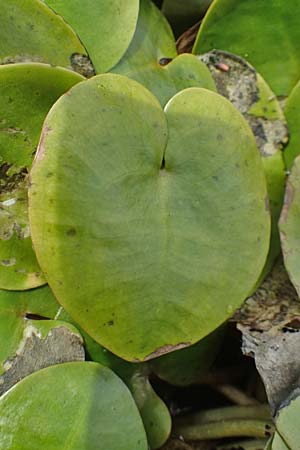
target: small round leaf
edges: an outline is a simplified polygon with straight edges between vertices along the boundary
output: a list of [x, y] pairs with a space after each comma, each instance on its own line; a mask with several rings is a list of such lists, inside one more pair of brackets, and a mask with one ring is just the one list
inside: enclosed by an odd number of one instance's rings
[[286, 0], [278, 0], [270, 5], [270, 2], [263, 0], [215, 0], [209, 9], [201, 25], [194, 47], [193, 52], [199, 54], [215, 49], [226, 50], [241, 56], [250, 62], [264, 78], [276, 95], [288, 95], [291, 90], [300, 78], [300, 29], [299, 25], [300, 15], [300, 4], [298, 0], [290, 0], [287, 6]]
[[30, 375], [17, 384], [0, 398], [0, 450], [37, 450], [43, 449], [96, 450], [147, 450], [148, 446], [143, 425], [136, 406], [128, 390], [121, 380], [110, 370], [96, 363], [90, 362], [72, 362], [57, 365], [41, 370]]

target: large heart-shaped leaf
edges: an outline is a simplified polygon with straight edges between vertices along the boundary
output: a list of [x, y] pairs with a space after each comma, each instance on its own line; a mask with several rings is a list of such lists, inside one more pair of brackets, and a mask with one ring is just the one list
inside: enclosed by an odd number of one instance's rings
[[139, 4], [139, 0], [85, 0], [83, 3], [82, 0], [44, 0], [47, 4], [63, 17], [66, 22], [73, 27], [86, 48], [95, 68], [98, 73], [105, 72], [114, 66], [121, 58], [127, 49], [133, 36], [135, 29], [138, 16]]
[[163, 111], [152, 94], [139, 84], [122, 76], [108, 74], [98, 76], [75, 87], [55, 104], [45, 122], [40, 145], [31, 175], [30, 200], [30, 214], [32, 234], [39, 261], [58, 300], [79, 324], [97, 341], [125, 359], [140, 360], [152, 358], [195, 343], [222, 323], [245, 298], [256, 282], [266, 258], [270, 229], [269, 213], [266, 209], [266, 186], [260, 158], [251, 130], [238, 111], [224, 98], [206, 89], [192, 88], [175, 95]]
[[262, 0], [238, 0], [215, 0], [208, 11], [201, 25], [194, 47], [193, 52], [199, 54], [215, 49], [227, 50], [243, 57], [249, 61], [266, 80], [277, 95], [288, 95], [291, 90], [300, 78], [300, 29], [299, 25], [300, 17], [300, 4], [298, 0], [290, 0], [287, 7], [287, 0], [278, 0], [270, 5], [270, 2]]
[[56, 68], [43, 64], [33, 63], [13, 64], [0, 66], [0, 226], [0, 289], [27, 289], [44, 284], [45, 280], [37, 262], [32, 246], [29, 227], [27, 194], [28, 174], [37, 146], [44, 118], [55, 101], [72, 86], [85, 78], [80, 75], [62, 68]]
[[1, 450], [48, 450], [68, 448], [70, 450], [140, 450], [147, 450], [148, 446], [141, 419], [136, 406], [128, 390], [121, 380], [110, 370], [96, 363], [76, 362], [56, 365], [36, 372], [27, 377], [17, 384], [0, 399], [0, 444]]
[[0, 64], [15, 62], [34, 61], [48, 63], [68, 68], [75, 67], [76, 55], [85, 55], [86, 51], [73, 30], [56, 14], [40, 0], [12, 0], [1, 3], [0, 27]]
[[[178, 92], [189, 87], [203, 87], [208, 89], [215, 90], [215, 86], [212, 77], [204, 64], [192, 55], [187, 54], [176, 57], [177, 54], [174, 39], [170, 27], [162, 13], [157, 9], [151, 1], [147, 0], [141, 0], [140, 11], [136, 31], [128, 50], [117, 66], [112, 69], [112, 72], [125, 75], [145, 85], [159, 100], [163, 107], [170, 98]], [[163, 65], [170, 60], [169, 64]]]
[[292, 170], [287, 183], [284, 206], [281, 215], [279, 224], [281, 237], [281, 241], [285, 266], [289, 274], [291, 280], [300, 297], [300, 214], [300, 155], [295, 160]]
[[296, 156], [300, 154], [300, 80], [290, 94], [286, 102], [285, 106], [284, 111], [287, 121], [290, 134], [289, 142], [285, 149], [284, 153], [284, 157], [287, 168], [290, 169]]

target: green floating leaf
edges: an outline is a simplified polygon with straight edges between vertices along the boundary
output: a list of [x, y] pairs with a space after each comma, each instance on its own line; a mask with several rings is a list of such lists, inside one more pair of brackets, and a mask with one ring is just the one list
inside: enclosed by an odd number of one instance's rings
[[227, 50], [248, 60], [265, 79], [277, 96], [288, 95], [291, 90], [300, 78], [300, 29], [299, 25], [300, 17], [300, 4], [298, 0], [290, 0], [287, 7], [286, 0], [278, 0], [271, 4], [264, 0], [238, 0], [214, 0], [202, 23], [194, 46], [193, 53], [200, 54], [215, 49]]
[[46, 282], [37, 262], [32, 246], [29, 227], [27, 190], [28, 186], [28, 175], [38, 143], [43, 122], [49, 110], [55, 101], [75, 84], [83, 80], [82, 76], [62, 68], [54, 68], [45, 64], [33, 63], [0, 66], [0, 205], [0, 289], [20, 290], [32, 288], [41, 285]]
[[175, 41], [168, 23], [160, 11], [148, 0], [142, 0], [141, 3], [139, 17], [135, 34], [128, 50], [118, 65], [113, 68], [111, 72], [125, 75], [139, 82], [149, 89], [158, 99], [163, 107], [170, 98], [178, 92], [189, 87], [203, 87], [211, 90], [215, 90], [215, 86], [212, 78], [206, 66], [193, 55], [187, 54], [177, 56]]
[[43, 449], [96, 450], [147, 450], [148, 446], [141, 419], [135, 404], [127, 388], [117, 376], [109, 369], [92, 362], [71, 362], [50, 367], [31, 374], [16, 385], [0, 399], [0, 450], [37, 450]]
[[162, 6], [162, 13], [166, 16], [177, 36], [178, 36], [201, 19], [206, 11], [212, 0], [185, 0], [184, 2], [181, 0], [164, 0]]
[[296, 156], [300, 155], [300, 80], [290, 94], [285, 105], [284, 111], [287, 121], [290, 134], [289, 142], [285, 149], [284, 153], [284, 157], [287, 168], [290, 169]]
[[281, 215], [279, 225], [285, 266], [292, 282], [300, 297], [300, 235], [299, 231], [300, 227], [300, 155], [295, 160], [292, 170], [287, 182], [284, 205]]
[[72, 26], [85, 46], [97, 73], [105, 72], [112, 68], [121, 58], [127, 49], [133, 36], [135, 29], [138, 16], [139, 6], [139, 0], [90, 0], [86, 1], [78, 0], [45, 0], [46, 3], [65, 19], [68, 24]]
[[0, 64], [31, 61], [48, 63], [72, 69], [74, 55], [85, 55], [86, 51], [78, 38], [72, 29], [56, 14], [40, 0], [10, 0], [1, 4], [0, 27]]
[[173, 385], [184, 386], [199, 382], [200, 377], [210, 368], [214, 361], [220, 348], [221, 342], [224, 335], [223, 328], [216, 330], [197, 343], [190, 347], [173, 352], [155, 359], [150, 362], [151, 368], [156, 375]]
[[176, 95], [163, 111], [154, 96], [141, 85], [125, 77], [108, 74], [98, 76], [75, 87], [55, 104], [45, 122], [40, 145], [31, 174], [31, 186], [29, 190], [31, 230], [39, 261], [58, 300], [84, 330], [105, 347], [125, 359], [134, 361], [154, 358], [197, 342], [224, 322], [243, 301], [256, 282], [266, 258], [269, 245], [270, 219], [265, 204], [267, 193], [262, 165], [251, 130], [239, 113], [226, 99], [208, 90], [197, 88], [188, 89]]

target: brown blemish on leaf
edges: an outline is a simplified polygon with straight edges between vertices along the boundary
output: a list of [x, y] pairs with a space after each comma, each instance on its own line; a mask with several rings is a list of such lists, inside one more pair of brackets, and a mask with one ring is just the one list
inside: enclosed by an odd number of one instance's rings
[[45, 155], [45, 139], [48, 134], [53, 130], [45, 124], [44, 124], [41, 135], [37, 150], [35, 156], [33, 164], [34, 162], [34, 164], [43, 159]]
[[280, 221], [281, 223], [285, 223], [286, 221], [289, 209], [294, 197], [294, 190], [291, 183], [288, 180], [286, 187], [284, 202], [281, 214]]
[[180, 343], [176, 345], [169, 344], [163, 345], [165, 346], [160, 347], [153, 352], [148, 355], [144, 358], [144, 361], [147, 361], [158, 357], [171, 352], [182, 349], [191, 345], [191, 343], [190, 342], [186, 342], [184, 343]]

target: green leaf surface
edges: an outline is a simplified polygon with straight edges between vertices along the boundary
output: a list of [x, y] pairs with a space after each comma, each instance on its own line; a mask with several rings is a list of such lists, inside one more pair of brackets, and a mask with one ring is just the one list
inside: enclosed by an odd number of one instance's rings
[[202, 18], [208, 7], [211, 4], [212, 0], [184, 0], [186, 1], [178, 0], [164, 0], [162, 6], [162, 11], [170, 23], [172, 27], [175, 32], [176, 36], [178, 36], [200, 20]]
[[300, 297], [300, 235], [299, 231], [300, 229], [300, 155], [295, 160], [289, 177], [287, 182], [284, 205], [281, 215], [279, 224], [284, 261], [285, 266], [292, 282]]
[[295, 450], [297, 449], [292, 449], [287, 446], [280, 436], [281, 435], [277, 432], [275, 432], [273, 439], [270, 440], [265, 448], [265, 450]]
[[63, 18], [76, 32], [86, 48], [90, 58], [97, 73], [105, 72], [112, 68], [121, 58], [127, 49], [133, 36], [137, 22], [139, 7], [139, 0], [85, 0], [84, 2], [80, 0], [45, 0], [45, 2]]
[[125, 378], [124, 381], [130, 390], [136, 403], [141, 415], [146, 432], [149, 444], [151, 449], [158, 449], [165, 443], [169, 436], [171, 431], [171, 418], [169, 410], [164, 403], [156, 393], [152, 387], [146, 374], [136, 369], [130, 378]]
[[20, 290], [32, 288], [41, 285], [46, 282], [37, 262], [32, 246], [28, 216], [28, 201], [27, 197], [28, 175], [38, 143], [43, 122], [48, 112], [55, 101], [75, 84], [83, 80], [82, 76], [66, 69], [52, 67], [45, 64], [35, 63], [0, 65], [0, 289]]
[[0, 375], [4, 369], [3, 365], [7, 359], [11, 359], [15, 354], [23, 337], [24, 331], [28, 323], [27, 315], [34, 316], [40, 316], [48, 318], [54, 318], [59, 308], [59, 306], [48, 285], [31, 290], [15, 292], [11, 291], [0, 290], [0, 340], [1, 344], [0, 349]]
[[47, 63], [68, 68], [72, 68], [74, 54], [86, 55], [86, 51], [73, 30], [57, 15], [40, 0], [10, 0], [1, 3], [0, 28], [0, 64], [5, 64], [13, 62], [25, 62], [31, 61]]
[[199, 382], [201, 375], [205, 374], [213, 363], [221, 346], [221, 342], [224, 336], [224, 329], [222, 328], [216, 330], [197, 343], [190, 347], [173, 352], [155, 359], [150, 362], [150, 367], [157, 376], [171, 384], [179, 386], [184, 386]]
[[298, 0], [290, 0], [287, 6], [286, 0], [278, 0], [272, 3], [262, 0], [215, 0], [209, 9], [202, 23], [192, 53], [201, 54], [213, 49], [219, 49], [226, 50], [241, 56], [249, 61], [268, 83], [277, 96], [288, 95], [300, 77], [300, 4]]
[[[287, 449], [292, 450], [298, 450], [299, 446], [300, 438], [299, 419], [300, 409], [300, 400], [299, 395], [293, 398], [287, 405], [280, 409], [275, 420], [276, 424], [276, 428], [279, 435], [286, 446]], [[272, 450], [274, 450], [273, 445], [272, 446]], [[278, 448], [281, 450], [281, 447]]]
[[[205, 65], [193, 55], [187, 54], [181, 55], [176, 57], [177, 53], [174, 39], [168, 23], [160, 11], [148, 0], [142, 0], [141, 3], [138, 22], [135, 34], [127, 52], [117, 66], [113, 68], [111, 72], [125, 75], [139, 82], [149, 89], [158, 99], [163, 107], [170, 98], [178, 92], [189, 87], [200, 87], [215, 90], [215, 86], [211, 76]], [[164, 61], [173, 60], [164, 66]]]
[[284, 151], [284, 157], [287, 168], [290, 169], [292, 165], [294, 160], [300, 153], [300, 80], [294, 88], [290, 94], [286, 102], [284, 110], [285, 116], [286, 117], [290, 134], [289, 142]]
[[141, 419], [135, 404], [128, 390], [121, 380], [109, 369], [92, 362], [77, 362], [56, 365], [39, 371], [27, 377], [17, 384], [0, 399], [0, 442], [1, 450], [49, 450], [59, 449], [78, 450], [147, 450], [148, 446]]
[[266, 186], [261, 162], [251, 130], [239, 113], [226, 99], [208, 90], [197, 88], [188, 89], [176, 95], [163, 111], [154, 96], [141, 85], [123, 76], [106, 74], [79, 84], [57, 102], [45, 121], [42, 140], [31, 175], [31, 186], [29, 190], [31, 230], [39, 261], [58, 300], [84, 330], [105, 347], [128, 361], [150, 359], [195, 343], [219, 326], [243, 301], [257, 280], [266, 258], [270, 228], [269, 214], [265, 208]]

